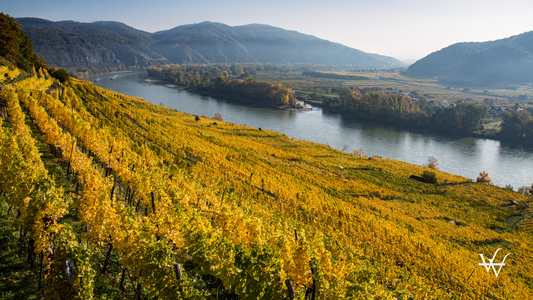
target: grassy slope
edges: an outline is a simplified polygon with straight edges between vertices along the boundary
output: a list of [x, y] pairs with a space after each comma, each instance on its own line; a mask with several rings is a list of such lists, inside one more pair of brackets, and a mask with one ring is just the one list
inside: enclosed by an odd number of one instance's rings
[[[74, 81], [69, 88], [75, 88], [83, 102], [80, 108], [94, 116], [99, 127], [147, 144], [172, 166], [186, 173], [181, 184], [186, 187], [179, 201], [198, 210], [207, 220], [211, 218], [213, 232], [237, 243], [266, 245], [274, 241], [273, 235], [286, 234], [290, 239], [294, 228], [313, 249], [313, 243], [325, 243], [341, 278], [358, 284], [372, 293], [388, 293], [400, 297], [418, 297], [418, 289], [435, 297], [452, 298], [457, 295], [486, 292], [503, 297], [532, 297], [533, 273], [523, 262], [533, 261], [532, 234], [508, 229], [505, 221], [522, 212], [512, 207], [505, 207], [509, 200], [532, 202], [526, 196], [496, 187], [473, 183], [464, 178], [436, 170], [438, 185], [432, 185], [409, 179], [411, 174], [420, 175], [426, 168], [388, 159], [357, 157], [320, 144], [291, 139], [279, 133], [242, 126], [203, 118], [196, 122], [193, 116], [150, 104], [142, 100], [98, 88], [89, 83]], [[490, 256], [501, 245], [513, 255], [499, 280], [506, 288], [497, 288], [496, 279], [478, 266], [480, 253]], [[237, 225], [219, 224], [208, 211], [214, 211]], [[231, 213], [212, 203], [223, 203], [236, 211]], [[359, 266], [365, 266], [370, 275], [363, 276]], [[206, 198], [206, 204], [201, 203], [199, 194]], [[225, 199], [223, 191], [233, 191]], [[351, 258], [348, 263], [341, 258]], [[450, 224], [454, 219], [459, 225]], [[240, 218], [232, 220], [232, 214]]]

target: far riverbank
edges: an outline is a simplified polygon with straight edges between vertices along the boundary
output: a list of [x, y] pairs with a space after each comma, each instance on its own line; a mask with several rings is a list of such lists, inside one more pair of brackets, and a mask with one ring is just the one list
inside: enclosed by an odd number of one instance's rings
[[451, 132], [447, 130], [439, 130], [438, 128], [428, 127], [421, 128], [416, 126], [412, 126], [402, 123], [397, 123], [390, 119], [380, 118], [367, 118], [359, 116], [355, 117], [339, 110], [333, 109], [325, 105], [318, 101], [302, 101], [305, 103], [313, 106], [322, 108], [323, 110], [331, 113], [338, 114], [346, 118], [380, 123], [403, 128], [409, 130], [413, 130], [421, 132], [431, 132], [448, 135], [455, 135], [463, 137], [469, 137], [494, 140], [509, 143], [513, 143], [517, 145], [524, 145], [533, 146], [533, 140], [528, 140], [524, 139], [520, 140], [512, 139], [498, 133], [491, 133], [490, 131], [482, 132]]
[[192, 88], [185, 88], [181, 86], [174, 84], [170, 83], [164, 79], [153, 77], [147, 76], [149, 77], [144, 78], [144, 82], [151, 84], [155, 84], [164, 86], [170, 88], [174, 88], [191, 92], [201, 95], [220, 98], [221, 99], [225, 99], [237, 101], [246, 103], [250, 103], [250, 102], [275, 108], [284, 110], [303, 111], [311, 111], [312, 109], [305, 106], [295, 107], [287, 105], [281, 105], [271, 104], [267, 103], [248, 99], [244, 99], [228, 96], [210, 93], [209, 93]]

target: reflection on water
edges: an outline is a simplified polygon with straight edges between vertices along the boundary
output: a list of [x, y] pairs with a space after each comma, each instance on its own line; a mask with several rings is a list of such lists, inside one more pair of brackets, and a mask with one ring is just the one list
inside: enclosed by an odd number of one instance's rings
[[159, 104], [195, 115], [212, 117], [215, 113], [219, 113], [229, 122], [281, 132], [290, 137], [322, 143], [341, 150], [344, 145], [348, 145], [348, 152], [362, 147], [366, 155], [377, 155], [420, 165], [426, 163], [429, 155], [439, 160], [441, 170], [475, 179], [481, 171], [487, 171], [495, 184], [502, 186], [510, 184], [516, 189], [521, 186], [533, 184], [533, 147], [500, 142], [498, 141], [408, 130], [387, 125], [341, 117], [340, 115], [322, 111], [319, 107], [307, 112], [282, 110], [264, 106], [257, 103], [245, 103], [228, 99], [218, 100], [213, 98], [159, 85], [148, 84], [143, 81], [147, 74], [143, 71], [134, 72], [112, 73], [118, 76], [113, 80], [107, 79], [113, 75], [100, 76], [101, 80], [96, 85], [122, 93], [142, 98], [154, 104]]

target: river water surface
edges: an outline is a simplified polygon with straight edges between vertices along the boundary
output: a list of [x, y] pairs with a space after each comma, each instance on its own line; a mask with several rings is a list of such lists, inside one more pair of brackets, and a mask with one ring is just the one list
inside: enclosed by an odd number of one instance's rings
[[[212, 117], [216, 113], [222, 114], [225, 121], [284, 133], [289, 137], [326, 144], [339, 150], [348, 145], [347, 151], [362, 148], [368, 156], [376, 155], [420, 165], [425, 164], [429, 156], [438, 158], [439, 168], [443, 171], [464, 176], [475, 180], [480, 171], [486, 171], [496, 185], [503, 186], [510, 184], [516, 189], [521, 186], [530, 186], [533, 182], [533, 147], [487, 139], [454, 136], [436, 133], [418, 132], [388, 125], [348, 118], [313, 107], [311, 111], [292, 111], [224, 99], [218, 99], [156, 84], [149, 84], [143, 81], [147, 74], [144, 70], [134, 72], [123, 72], [92, 76], [91, 80], [97, 77], [101, 78], [95, 85], [121, 93], [142, 98], [149, 102], [166, 106], [189, 114]], [[112, 75], [117, 75], [115, 79], [110, 79]]]

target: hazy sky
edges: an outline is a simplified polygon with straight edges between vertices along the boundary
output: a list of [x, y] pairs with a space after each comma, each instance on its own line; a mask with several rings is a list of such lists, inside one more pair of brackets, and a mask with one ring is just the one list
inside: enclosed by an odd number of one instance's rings
[[147, 0], [94, 0], [90, 1], [56, 0], [0, 0], [0, 11], [15, 17], [38, 17], [54, 21], [67, 20], [86, 22], [109, 20], [122, 22], [137, 29], [152, 32], [168, 29], [181, 25], [208, 21], [219, 22], [231, 25], [243, 25], [253, 23], [260, 23], [297, 31], [339, 43], [368, 52], [391, 56], [403, 60], [416, 60], [456, 42], [495, 40], [533, 30], [533, 0], [451, 0], [443, 1], [421, 0], [383, 0], [379, 1], [365, 0], [331, 0], [327, 1], [299, 0], [270, 0], [264, 1], [242, 0], [201, 0], [179, 1]]

